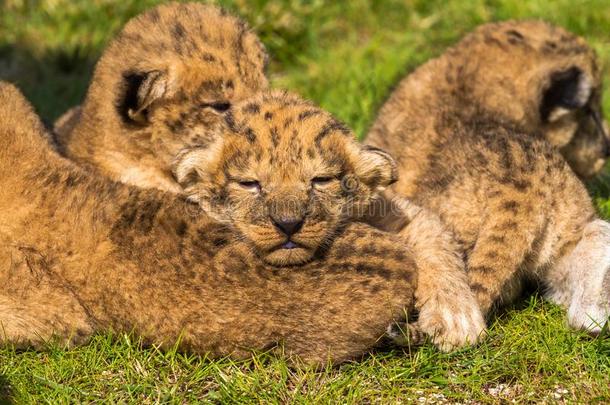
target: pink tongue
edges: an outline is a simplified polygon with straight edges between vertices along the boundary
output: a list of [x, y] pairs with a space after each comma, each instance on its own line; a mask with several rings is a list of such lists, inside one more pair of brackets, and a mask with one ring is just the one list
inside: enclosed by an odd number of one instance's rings
[[293, 249], [297, 247], [297, 246], [294, 242], [290, 241], [287, 241], [282, 247], [285, 249]]

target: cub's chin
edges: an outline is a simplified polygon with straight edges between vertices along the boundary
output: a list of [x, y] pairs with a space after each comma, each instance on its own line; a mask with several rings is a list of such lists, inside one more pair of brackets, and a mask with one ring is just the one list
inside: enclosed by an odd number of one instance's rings
[[315, 251], [304, 247], [289, 243], [288, 243], [271, 251], [266, 253], [263, 257], [263, 260], [267, 263], [271, 265], [280, 267], [300, 265], [307, 263], [313, 259]]

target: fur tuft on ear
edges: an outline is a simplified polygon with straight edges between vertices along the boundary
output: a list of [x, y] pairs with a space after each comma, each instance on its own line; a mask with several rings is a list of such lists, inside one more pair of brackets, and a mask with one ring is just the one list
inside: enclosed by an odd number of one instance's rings
[[588, 102], [592, 92], [592, 81], [582, 70], [577, 67], [572, 67], [566, 70], [553, 72], [550, 76], [549, 86], [544, 91], [541, 98], [540, 113], [541, 117], [544, 122], [552, 122], [557, 120], [570, 111], [584, 107]]
[[166, 72], [155, 70], [148, 72], [129, 72], [124, 75], [124, 89], [121, 97], [117, 104], [118, 104], [119, 113], [126, 122], [142, 125], [148, 124], [148, 108], [155, 102], [167, 95], [168, 85], [168, 76]]
[[356, 173], [360, 180], [371, 188], [380, 190], [396, 182], [398, 178], [397, 164], [390, 154], [378, 148], [368, 145], [358, 145], [359, 150], [355, 165]]
[[197, 183], [207, 178], [210, 171], [215, 167], [223, 149], [223, 143], [220, 138], [206, 148], [199, 148], [185, 149], [176, 156], [172, 165], [172, 170], [174, 177], [183, 189], [187, 190]]

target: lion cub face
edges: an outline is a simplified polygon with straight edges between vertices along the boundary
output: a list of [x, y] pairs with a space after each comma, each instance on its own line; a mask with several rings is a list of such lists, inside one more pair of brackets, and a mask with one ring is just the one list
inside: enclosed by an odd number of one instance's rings
[[601, 83], [599, 79], [593, 84], [593, 73], [589, 73], [580, 68], [572, 67], [566, 70], [553, 73], [550, 81], [542, 95], [542, 100], [540, 111], [542, 122], [541, 128], [545, 137], [551, 144], [559, 149], [561, 153], [572, 168], [581, 178], [589, 178], [594, 176], [602, 170], [607, 159], [610, 155], [610, 140], [607, 125], [602, 115], [601, 94]]
[[107, 48], [97, 65], [82, 111], [63, 117], [56, 127], [57, 141], [68, 156], [74, 160], [95, 165], [104, 174], [118, 181], [143, 187], [178, 192], [179, 188], [172, 178], [170, 164], [182, 148], [206, 145], [217, 135], [223, 124], [222, 116], [232, 104], [250, 97], [267, 88], [268, 83], [264, 73], [267, 57], [264, 46], [244, 22], [216, 6], [197, 3], [168, 3], [153, 8], [130, 20]]
[[596, 53], [583, 39], [561, 28], [539, 21], [509, 21], [483, 25], [460, 43], [461, 57], [474, 67], [474, 95], [494, 112], [519, 121], [527, 131], [540, 132], [552, 145], [558, 149], [575, 172], [582, 178], [590, 178], [601, 171], [610, 154], [610, 140], [602, 110], [602, 74]]
[[237, 105], [226, 114], [226, 131], [209, 147], [186, 150], [176, 159], [174, 174], [189, 198], [197, 202], [211, 215], [230, 224], [239, 236], [249, 241], [257, 253], [268, 263], [280, 266], [303, 264], [313, 258], [316, 253], [329, 244], [345, 220], [356, 215], [370, 203], [376, 192], [396, 180], [396, 172], [394, 160], [383, 151], [361, 145], [355, 139], [353, 133], [324, 111], [287, 93], [274, 92], [261, 95]]

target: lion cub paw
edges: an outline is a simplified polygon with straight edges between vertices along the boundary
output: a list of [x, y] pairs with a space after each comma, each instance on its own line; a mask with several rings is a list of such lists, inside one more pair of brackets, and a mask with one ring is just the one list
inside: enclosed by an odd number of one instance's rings
[[426, 334], [422, 332], [418, 325], [416, 323], [398, 322], [394, 322], [387, 327], [386, 331], [386, 335], [394, 345], [407, 347], [420, 345], [424, 344], [427, 338]]
[[599, 285], [599, 280], [595, 280], [588, 289], [582, 285], [579, 289], [579, 294], [575, 294], [568, 309], [568, 321], [571, 326], [578, 329], [583, 329], [592, 334], [596, 335], [602, 333], [602, 331], [610, 321], [610, 268], [606, 268], [603, 282]]
[[467, 301], [462, 300], [458, 302], [444, 303], [439, 300], [429, 301], [422, 305], [417, 323], [418, 329], [423, 333], [430, 337], [433, 343], [442, 351], [447, 352], [466, 346], [476, 344], [485, 335], [486, 325], [483, 315], [477, 302], [473, 298]]

